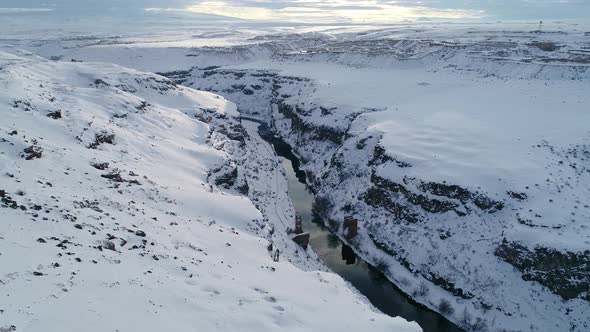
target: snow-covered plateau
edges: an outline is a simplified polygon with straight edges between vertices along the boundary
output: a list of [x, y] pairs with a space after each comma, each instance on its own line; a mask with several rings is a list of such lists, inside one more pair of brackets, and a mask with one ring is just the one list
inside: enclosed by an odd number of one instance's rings
[[[467, 331], [590, 331], [590, 26], [566, 24], [423, 24], [379, 26], [267, 27], [245, 26], [121, 34], [102, 33], [12, 34], [0, 40], [1, 155], [0, 296], [0, 327], [15, 325], [18, 331], [49, 331], [68, 323], [87, 324], [99, 330], [160, 330], [174, 326], [174, 330], [288, 330], [417, 331], [417, 325], [379, 314], [350, 286], [323, 266], [312, 248], [301, 250], [288, 237], [295, 218], [286, 190], [286, 179], [270, 146], [259, 137], [252, 119], [266, 124], [278, 138], [293, 147], [316, 197], [314, 210], [324, 223], [414, 300], [438, 312]], [[342, 222], [347, 215], [358, 219], [358, 234], [349, 240]], [[271, 258], [277, 247], [282, 255], [278, 263]]]

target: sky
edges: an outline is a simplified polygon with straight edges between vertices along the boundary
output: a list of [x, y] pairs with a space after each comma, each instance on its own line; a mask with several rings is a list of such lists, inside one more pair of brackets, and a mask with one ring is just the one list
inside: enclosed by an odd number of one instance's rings
[[357, 23], [370, 22], [392, 22], [404, 20], [448, 19], [453, 20], [558, 20], [562, 19], [587, 20], [590, 16], [590, 0], [322, 0], [211, 0], [207, 1], [195, 0], [0, 0], [0, 13], [17, 15], [27, 12], [49, 12], [73, 15], [79, 14], [122, 13], [158, 12], [211, 14], [246, 20], [265, 21], [314, 22], [320, 23], [343, 22]]

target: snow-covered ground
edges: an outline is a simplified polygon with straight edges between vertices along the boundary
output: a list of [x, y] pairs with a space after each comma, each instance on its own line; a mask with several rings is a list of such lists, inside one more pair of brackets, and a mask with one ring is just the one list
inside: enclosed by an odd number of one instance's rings
[[[330, 199], [329, 223], [338, 233], [343, 216], [353, 214], [360, 220], [360, 234], [350, 243], [361, 256], [383, 269], [391, 280], [415, 299], [470, 330], [564, 331], [587, 331], [590, 327], [590, 206], [590, 27], [557, 22], [528, 24], [403, 24], [384, 26], [263, 27], [234, 25], [227, 28], [193, 28], [189, 33], [173, 30], [117, 35], [107, 33], [43, 35], [14, 31], [0, 43], [21, 47], [53, 60], [55, 65], [73, 61], [96, 61], [109, 62], [150, 72], [160, 72], [186, 86], [217, 93], [237, 104], [237, 111], [269, 123], [298, 153], [318, 195]], [[245, 122], [244, 145], [237, 148], [224, 147], [225, 169], [239, 169], [239, 180], [251, 186], [248, 195], [260, 211], [246, 218], [260, 220], [250, 232], [275, 243], [299, 269], [323, 269], [312, 252], [303, 256], [282, 234], [294, 217], [285, 190], [286, 183], [268, 146], [257, 137], [253, 123]], [[199, 157], [189, 171], [216, 169], [217, 163], [198, 166], [204, 159]], [[222, 196], [252, 207], [248, 201], [226, 194]], [[185, 110], [188, 106], [175, 101], [169, 108]], [[160, 177], [168, 179], [172, 166]], [[235, 194], [240, 188], [231, 187], [227, 192]], [[156, 95], [154, 105], [163, 100]], [[177, 181], [184, 183], [184, 173]]]
[[0, 180], [0, 331], [259, 331], [263, 330], [312, 331], [348, 330], [419, 331], [417, 325], [378, 313], [340, 278], [312, 262], [305, 271], [289, 263], [290, 253], [286, 249], [279, 262], [274, 262], [268, 250], [269, 241], [263, 238], [265, 222], [261, 213], [248, 198], [208, 183], [216, 174], [209, 172], [233, 160], [233, 155], [247, 143], [237, 122], [235, 105], [216, 95], [179, 86], [160, 76], [102, 63], [69, 63], [49, 61], [25, 52], [12, 49], [0, 51]]

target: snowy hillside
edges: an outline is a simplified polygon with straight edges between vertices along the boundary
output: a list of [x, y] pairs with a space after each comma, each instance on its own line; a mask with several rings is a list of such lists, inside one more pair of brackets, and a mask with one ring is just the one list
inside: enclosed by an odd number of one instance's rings
[[311, 269], [306, 272], [289, 263], [289, 253], [278, 262], [273, 261], [267, 249], [269, 242], [257, 235], [265, 225], [261, 214], [247, 197], [241, 196], [235, 188], [224, 188], [222, 166], [234, 161], [232, 155], [247, 139], [238, 118], [235, 105], [218, 96], [181, 87], [162, 77], [103, 63], [65, 63], [49, 61], [28, 53], [12, 49], [0, 52], [0, 200], [0, 331], [195, 331], [327, 330], [418, 331], [417, 326], [376, 312], [339, 277], [331, 273]]

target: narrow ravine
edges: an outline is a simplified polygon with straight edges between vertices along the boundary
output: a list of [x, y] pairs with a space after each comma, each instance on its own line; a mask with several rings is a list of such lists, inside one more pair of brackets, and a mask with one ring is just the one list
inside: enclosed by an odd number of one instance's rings
[[425, 332], [457, 332], [464, 331], [439, 314], [415, 302], [392, 283], [377, 269], [358, 257], [351, 248], [344, 243], [334, 234], [322, 225], [312, 221], [312, 203], [314, 198], [313, 194], [306, 185], [304, 173], [299, 168], [299, 162], [291, 151], [290, 147], [279, 140], [270, 140], [284, 168], [288, 179], [288, 191], [293, 203], [297, 215], [302, 218], [304, 231], [310, 232], [310, 245], [317, 254], [329, 268], [349, 282], [361, 293], [378, 309], [388, 315], [395, 317], [402, 317], [407, 320], [417, 322]]

